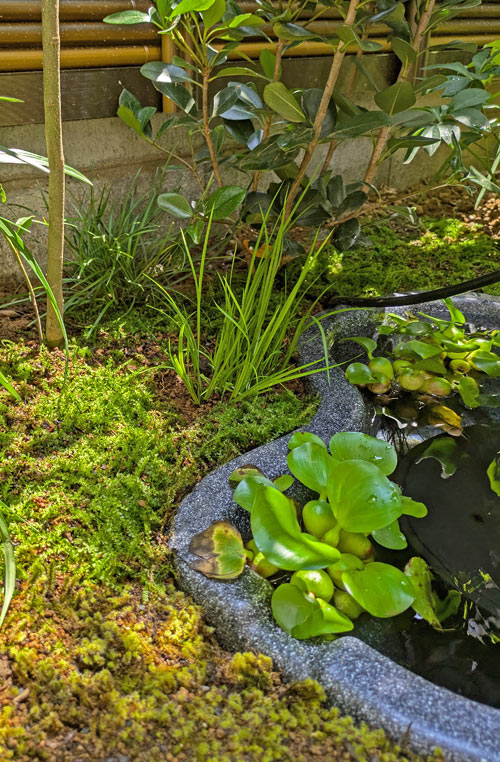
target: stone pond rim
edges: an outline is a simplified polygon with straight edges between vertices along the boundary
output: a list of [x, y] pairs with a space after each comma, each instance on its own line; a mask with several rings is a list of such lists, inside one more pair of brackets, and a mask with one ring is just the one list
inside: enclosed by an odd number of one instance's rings
[[[382, 728], [394, 739], [406, 738], [410, 747], [420, 753], [431, 753], [434, 747], [440, 747], [449, 762], [500, 762], [500, 710], [474, 701], [437, 686], [394, 662], [354, 636], [343, 636], [332, 642], [295, 640], [275, 624], [270, 608], [271, 584], [247, 568], [239, 579], [227, 582], [208, 579], [190, 568], [189, 541], [216, 520], [232, 521], [247, 540], [250, 536], [248, 515], [233, 502], [228, 477], [236, 467], [249, 463], [257, 465], [272, 479], [287, 471], [288, 434], [231, 461], [205, 477], [182, 502], [175, 518], [171, 547], [177, 552], [178, 583], [204, 610], [207, 618], [215, 628], [218, 639], [229, 650], [256, 650], [268, 655], [287, 681], [314, 678], [323, 686], [329, 702], [357, 719]], [[309, 377], [312, 387], [320, 396], [320, 405], [311, 422], [302, 428], [327, 439], [340, 430], [367, 430], [369, 415], [360, 392], [345, 380], [342, 367], [330, 370], [330, 385], [324, 372]], [[350, 336], [373, 334], [380, 309], [343, 312], [327, 319], [324, 324], [331, 342]], [[454, 300], [469, 321], [491, 329], [500, 323], [500, 300], [472, 294]], [[320, 337], [313, 327], [303, 338], [301, 345], [302, 362], [312, 362], [322, 354]], [[336, 344], [332, 354], [335, 361], [347, 360], [360, 351], [358, 346], [345, 342]], [[411, 307], [440, 317], [448, 315], [443, 305], [433, 302]]]

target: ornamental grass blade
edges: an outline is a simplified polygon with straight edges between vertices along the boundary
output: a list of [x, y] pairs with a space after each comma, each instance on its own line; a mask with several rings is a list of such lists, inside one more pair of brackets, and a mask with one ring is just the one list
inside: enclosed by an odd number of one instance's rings
[[[9, 534], [7, 525], [0, 514], [0, 536], [1, 540], [5, 566], [4, 577], [4, 597], [1, 611], [0, 612], [0, 628], [4, 621], [14, 593], [16, 578], [16, 569], [13, 545]], [[0, 509], [9, 510], [7, 506], [0, 500]]]

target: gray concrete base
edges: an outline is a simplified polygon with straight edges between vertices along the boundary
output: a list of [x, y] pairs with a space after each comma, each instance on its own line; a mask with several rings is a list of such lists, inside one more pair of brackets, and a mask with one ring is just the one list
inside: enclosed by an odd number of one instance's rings
[[[315, 679], [324, 687], [329, 701], [356, 718], [382, 728], [394, 739], [406, 738], [412, 749], [428, 754], [438, 745], [451, 762], [500, 762], [500, 710], [469, 700], [431, 683], [398, 665], [356, 637], [343, 636], [332, 642], [318, 640], [298, 641], [281, 630], [273, 621], [270, 606], [271, 584], [247, 568], [240, 579], [229, 582], [210, 580], [187, 566], [191, 558], [188, 548], [191, 538], [216, 520], [229, 520], [237, 526], [246, 540], [250, 537], [248, 514], [233, 503], [228, 477], [236, 467], [248, 463], [256, 464], [272, 479], [287, 471], [286, 459], [288, 435], [239, 457], [204, 478], [193, 492], [182, 501], [175, 519], [171, 548], [176, 549], [179, 583], [203, 608], [221, 643], [230, 650], [257, 650], [268, 655], [287, 680]], [[306, 429], [326, 438], [341, 430], [364, 430], [369, 414], [358, 390], [345, 381], [342, 368], [331, 370], [330, 384], [324, 372], [311, 377], [311, 385], [322, 396], [318, 411]], [[360, 351], [358, 346], [348, 342], [337, 344], [340, 338], [373, 333], [377, 314], [370, 310], [356, 310], [329, 318], [325, 323], [335, 361], [347, 360]], [[500, 302], [490, 298], [471, 295], [455, 299], [455, 303], [476, 326], [496, 327], [500, 321]], [[322, 350], [314, 329], [305, 335], [301, 350], [303, 362], [315, 360]], [[411, 307], [445, 317], [446, 312], [439, 302]]]

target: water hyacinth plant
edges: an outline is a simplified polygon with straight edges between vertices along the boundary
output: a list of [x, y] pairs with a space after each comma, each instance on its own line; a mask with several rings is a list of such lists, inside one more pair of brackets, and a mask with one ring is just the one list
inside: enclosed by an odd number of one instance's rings
[[[397, 455], [391, 444], [357, 432], [340, 432], [332, 437], [328, 448], [321, 438], [311, 433], [297, 432], [289, 440], [288, 468], [292, 472], [271, 481], [255, 466], [245, 466], [232, 473], [235, 503], [249, 512], [253, 539], [245, 545], [237, 529], [227, 522], [216, 522], [191, 540], [190, 551], [200, 557], [191, 566], [207, 576], [219, 579], [230, 579], [241, 575], [247, 562], [253, 570], [265, 577], [278, 576], [280, 582], [272, 594], [271, 606], [275, 619], [282, 629], [299, 639], [343, 633], [354, 629], [353, 621], [366, 612], [375, 617], [386, 618], [396, 616], [411, 607], [423, 618], [439, 628], [444, 617], [457, 610], [459, 595], [451, 594], [442, 602], [431, 588], [431, 573], [424, 560], [417, 557], [411, 558], [404, 571], [393, 565], [376, 560], [376, 546], [400, 551], [408, 546], [397, 520], [404, 514], [420, 518], [426, 515], [426, 506], [402, 495], [400, 488], [388, 478], [397, 465]], [[316, 495], [301, 508], [285, 493], [293, 484], [295, 478]], [[283, 571], [292, 573], [283, 583]]]

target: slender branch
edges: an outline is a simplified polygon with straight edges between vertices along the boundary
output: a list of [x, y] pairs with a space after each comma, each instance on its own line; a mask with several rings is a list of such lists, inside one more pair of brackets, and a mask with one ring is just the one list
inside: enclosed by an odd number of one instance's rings
[[[301, 186], [304, 176], [312, 158], [315, 149], [320, 139], [321, 130], [331, 97], [339, 76], [341, 66], [344, 59], [346, 46], [340, 43], [334, 54], [328, 78], [323, 93], [313, 126], [314, 134], [312, 139], [304, 154], [297, 176], [291, 186], [287, 201], [285, 212], [285, 217], [289, 216], [292, 209], [294, 201]], [[353, 26], [355, 21], [356, 10], [360, 0], [350, 0], [349, 6], [345, 19], [345, 26]]]
[[[43, 89], [44, 93], [45, 134], [50, 173], [49, 174], [48, 207], [49, 211], [48, 248], [47, 280], [53, 292], [59, 312], [63, 315], [62, 272], [63, 268], [64, 246], [65, 178], [62, 133], [60, 66], [59, 0], [42, 0]], [[56, 346], [62, 343], [63, 337], [57, 314], [49, 300], [47, 308], [46, 331], [46, 338], [48, 346]]]
[[[280, 74], [282, 55], [285, 44], [284, 40], [279, 39], [275, 51], [275, 64], [273, 74], [273, 82], [277, 82], [279, 80]], [[272, 116], [269, 116], [267, 119], [263, 129], [262, 142], [268, 137], [272, 123]], [[260, 174], [259, 170], [254, 172], [252, 187], [252, 191], [257, 191]]]
[[9, 238], [5, 238], [16, 258], [19, 267], [26, 283], [33, 306], [40, 344], [43, 344], [43, 331], [36, 296], [31, 281], [20, 256], [19, 252], [12, 242]]
[[[379, 132], [372, 153], [364, 179], [366, 183], [372, 183], [375, 175], [376, 169], [384, 150], [390, 131], [390, 126], [384, 126]], [[426, 29], [429, 23], [435, 4], [436, 0], [427, 0], [426, 6], [418, 23], [412, 45], [413, 48], [418, 55]], [[411, 72], [404, 73], [402, 68], [397, 78], [396, 83], [406, 80], [411, 76]]]
[[338, 145], [338, 140], [331, 140], [330, 144], [326, 155], [321, 169], [320, 174], [321, 175], [328, 171], [334, 153]]

